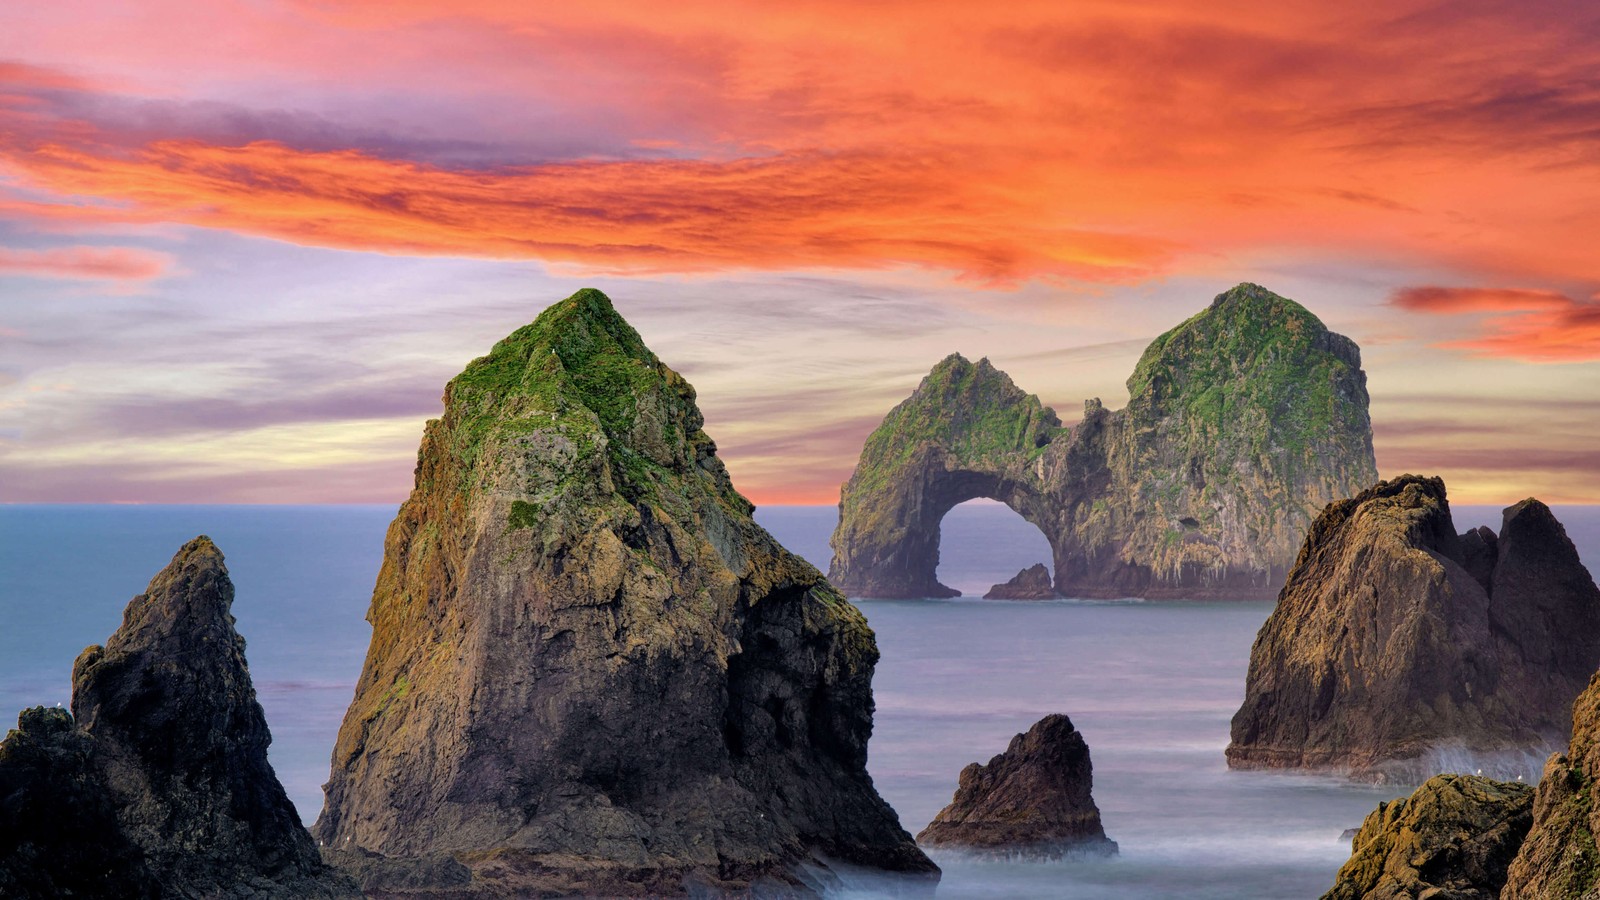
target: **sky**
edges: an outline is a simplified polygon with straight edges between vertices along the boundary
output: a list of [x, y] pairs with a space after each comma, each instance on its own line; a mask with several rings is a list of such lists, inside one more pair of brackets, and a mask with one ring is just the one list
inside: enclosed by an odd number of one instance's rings
[[1364, 348], [1380, 473], [1442, 474], [1457, 503], [1600, 502], [1600, 5], [1582, 0], [1373, 4], [1248, 0], [973, 4], [940, 0], [531, 4], [506, 0], [53, 0], [0, 11], [0, 502], [398, 503], [408, 492], [423, 422], [440, 413], [444, 381], [543, 308], [586, 285], [604, 289], [659, 356], [690, 379], [737, 487], [759, 504], [834, 503], [868, 432], [947, 353], [988, 358], [1072, 422], [1088, 397], [1125, 404], [1125, 380], [1145, 343], [1243, 280], [1294, 298]]

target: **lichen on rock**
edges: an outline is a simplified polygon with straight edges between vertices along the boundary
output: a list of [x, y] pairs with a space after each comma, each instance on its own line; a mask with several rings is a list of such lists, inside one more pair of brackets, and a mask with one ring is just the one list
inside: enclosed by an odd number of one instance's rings
[[1107, 411], [1098, 399], [1087, 401], [1082, 421], [1071, 427], [984, 359], [975, 364], [956, 354], [944, 359], [868, 438], [854, 472], [842, 489], [830, 580], [853, 595], [872, 597], [940, 597], [957, 593], [937, 581], [939, 522], [954, 505], [982, 496], [1002, 501], [1041, 529], [1052, 547], [1056, 591], [1071, 597], [1268, 598], [1280, 587], [1306, 526], [1325, 503], [1353, 493], [1376, 479], [1365, 378], [1355, 342], [1329, 331], [1310, 311], [1255, 284], [1242, 284], [1216, 297], [1208, 308], [1151, 342], [1128, 381], [1130, 401], [1125, 410]]
[[864, 766], [873, 710], [870, 682], [878, 651], [864, 616], [815, 571], [757, 526], [706, 435], [692, 386], [655, 357], [602, 293], [586, 289], [551, 307], [470, 365], [446, 387], [444, 416], [428, 423], [419, 452], [415, 489], [390, 527], [369, 614], [373, 642], [336, 745], [317, 837], [371, 888], [439, 896], [582, 893], [616, 895], [806, 890], [806, 872], [835, 862], [908, 873], [926, 882], [936, 871], [873, 788]]

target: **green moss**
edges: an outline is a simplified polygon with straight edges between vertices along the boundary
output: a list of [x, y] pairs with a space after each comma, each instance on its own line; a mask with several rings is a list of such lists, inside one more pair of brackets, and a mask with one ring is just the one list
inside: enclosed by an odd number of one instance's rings
[[395, 701], [401, 700], [408, 696], [411, 689], [411, 684], [406, 674], [400, 674], [389, 690], [381, 697], [367, 718], [372, 719], [379, 718], [385, 714]]
[[508, 518], [509, 526], [513, 529], [534, 527], [538, 523], [541, 509], [538, 504], [518, 500], [512, 502], [511, 508]]

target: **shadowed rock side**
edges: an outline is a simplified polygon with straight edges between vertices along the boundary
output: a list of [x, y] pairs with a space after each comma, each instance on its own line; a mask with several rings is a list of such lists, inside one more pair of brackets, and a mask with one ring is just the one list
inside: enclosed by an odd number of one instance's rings
[[1049, 859], [1075, 853], [1106, 855], [1117, 853], [1117, 844], [1105, 836], [1098, 809], [1092, 798], [1092, 769], [1088, 747], [1066, 715], [1053, 714], [1040, 720], [1025, 733], [1014, 736], [1005, 752], [992, 758], [987, 765], [969, 764], [961, 773], [954, 798], [916, 838], [925, 846], [999, 856]]
[[1596, 676], [1574, 703], [1571, 741], [1567, 753], [1551, 755], [1536, 791], [1533, 809], [1533, 824], [1509, 872], [1501, 900], [1548, 900], [1552, 898], [1600, 898], [1600, 811], [1600, 676]]
[[1288, 582], [1252, 649], [1245, 701], [1233, 720], [1228, 764], [1242, 768], [1309, 767], [1348, 768], [1356, 777], [1413, 777], [1432, 766], [1430, 752], [1460, 749], [1480, 753], [1558, 746], [1566, 741], [1572, 703], [1600, 662], [1600, 595], [1561, 526], [1543, 504], [1530, 498], [1506, 510], [1500, 534], [1481, 529], [1457, 536], [1441, 479], [1406, 475], [1329, 505], [1312, 526]]
[[372, 891], [450, 896], [806, 892], [805, 881], [835, 862], [915, 874], [927, 886], [937, 873], [875, 791], [865, 769], [873, 706], [870, 684], [878, 650], [864, 617], [811, 566], [784, 549], [751, 519], [752, 506], [731, 486], [686, 380], [658, 361], [602, 293], [587, 289], [554, 306], [465, 368], [446, 388], [444, 416], [428, 424], [419, 453], [415, 489], [391, 525], [368, 619], [374, 628], [369, 655], [336, 744], [325, 809], [313, 831]]
[[1410, 796], [1381, 804], [1369, 815], [1352, 841], [1352, 857], [1339, 871], [1335, 885], [1321, 900], [1412, 900], [1423, 896], [1456, 900], [1495, 900], [1506, 881], [1508, 868], [1531, 825], [1534, 792], [1531, 786], [1463, 775], [1439, 775], [1428, 780]]
[[841, 496], [839, 525], [832, 538], [831, 583], [858, 597], [941, 597], [958, 593], [936, 581], [940, 521], [952, 506], [981, 496], [1002, 501], [1040, 529], [1052, 546], [1056, 591], [1075, 597], [1271, 598], [1281, 586], [1308, 524], [1323, 506], [1377, 480], [1364, 375], [1356, 343], [1329, 331], [1304, 307], [1255, 285], [1242, 283], [1149, 346], [1128, 381], [1130, 404], [1114, 413], [1091, 399], [1080, 424], [1064, 428], [1056, 414], [983, 359], [974, 365], [958, 355], [947, 357], [873, 431]]
[[1055, 599], [1061, 597], [1055, 591], [1047, 568], [1041, 563], [1022, 570], [1015, 576], [1006, 582], [993, 585], [990, 590], [983, 595], [984, 599], [1030, 600]]
[[330, 897], [354, 895], [353, 886], [326, 868], [266, 758], [270, 736], [245, 663], [243, 639], [236, 633], [230, 610], [234, 592], [218, 549], [202, 536], [186, 545], [125, 611], [123, 625], [101, 646], [86, 648], [74, 666], [72, 716], [62, 710], [30, 709], [0, 747], [0, 893], [7, 897], [60, 896], [68, 890], [85, 897]]

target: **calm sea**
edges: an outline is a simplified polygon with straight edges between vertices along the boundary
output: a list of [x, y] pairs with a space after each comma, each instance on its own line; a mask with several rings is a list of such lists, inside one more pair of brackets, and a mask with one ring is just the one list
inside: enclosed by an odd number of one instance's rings
[[[1000, 752], [1011, 737], [1051, 711], [1069, 714], [1090, 745], [1106, 830], [1122, 847], [1118, 859], [1047, 864], [979, 863], [947, 858], [939, 897], [1300, 898], [1320, 895], [1349, 851], [1339, 835], [1395, 791], [1309, 776], [1229, 772], [1223, 761], [1230, 717], [1242, 700], [1249, 647], [1271, 604], [1155, 602], [987, 602], [972, 598], [1029, 564], [1050, 561], [1044, 537], [1004, 506], [976, 502], [956, 508], [945, 520], [941, 580], [971, 596], [950, 601], [862, 601], [883, 652], [875, 684], [878, 710], [869, 766], [876, 783], [911, 832], [919, 831], [951, 797], [961, 767]], [[236, 611], [256, 686], [273, 731], [272, 762], [308, 824], [317, 816], [335, 734], [358, 675], [370, 632], [364, 617], [393, 507], [113, 506], [0, 506], [0, 714], [69, 701], [71, 663], [84, 646], [102, 641], [119, 625], [122, 608], [187, 539], [204, 532], [221, 546], [237, 589]], [[770, 507], [756, 515], [784, 544], [826, 569], [832, 508]], [[1556, 509], [1592, 571], [1600, 562], [1600, 507]], [[1455, 507], [1457, 528], [1499, 523], [1499, 508]]]

